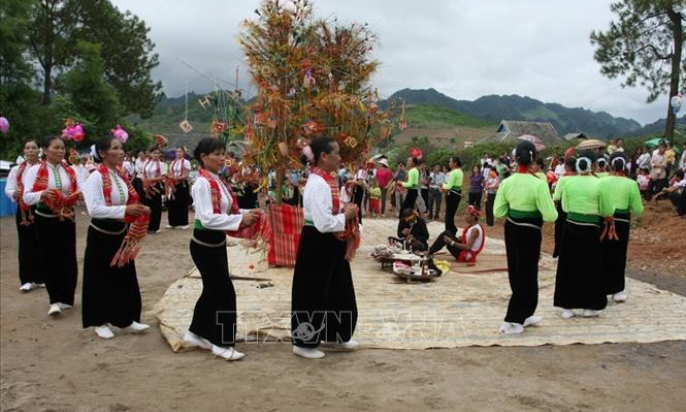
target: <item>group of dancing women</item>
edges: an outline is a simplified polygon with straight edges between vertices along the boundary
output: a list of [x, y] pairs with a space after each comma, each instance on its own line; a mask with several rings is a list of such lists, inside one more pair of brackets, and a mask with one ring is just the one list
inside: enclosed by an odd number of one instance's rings
[[[555, 254], [558, 260], [554, 297], [554, 306], [561, 309], [561, 318], [568, 319], [576, 316], [596, 317], [606, 308], [609, 296], [616, 302], [623, 302], [628, 298], [625, 289], [625, 272], [631, 215], [642, 214], [643, 208], [637, 183], [625, 176], [627, 160], [622, 152], [614, 152], [609, 159], [610, 174], [601, 178], [595, 174], [598, 157], [593, 150], [582, 151], [574, 158], [567, 159], [566, 173], [557, 183], [552, 198], [547, 182], [533, 174], [530, 167], [536, 158], [536, 149], [531, 142], [522, 142], [515, 148], [514, 157], [518, 167], [517, 173], [502, 182], [495, 198], [494, 216], [505, 219], [505, 239], [509, 281], [512, 292], [505, 318], [499, 330], [506, 334], [522, 333], [526, 327], [539, 324], [543, 318], [535, 315], [538, 302], [538, 263], [540, 255], [543, 222], [556, 222], [556, 236]], [[557, 210], [553, 201], [559, 202]]]
[[[116, 330], [138, 334], [149, 327], [141, 321], [141, 296], [136, 275], [135, 258], [145, 232], [159, 231], [162, 192], [170, 190], [182, 213], [169, 213], [170, 227], [188, 226], [189, 185], [187, 181], [190, 168], [181, 150], [169, 170], [175, 180], [165, 180], [166, 167], [159, 164], [159, 150], [153, 150], [151, 160], [142, 164], [132, 183], [121, 166], [124, 156], [122, 143], [113, 137], [103, 137], [95, 144], [97, 167], [84, 182], [78, 182], [73, 168], [64, 161], [65, 143], [58, 137], [48, 136], [42, 144], [44, 159], [38, 159], [38, 145], [33, 139], [25, 143], [24, 162], [10, 171], [6, 193], [18, 203], [16, 219], [19, 242], [19, 274], [22, 292], [45, 285], [50, 301], [48, 315], [56, 317], [73, 307], [77, 280], [75, 205], [82, 199], [91, 218], [83, 265], [82, 314], [83, 328], [91, 328], [103, 339], [114, 338]], [[505, 238], [511, 296], [501, 332], [512, 335], [542, 321], [535, 314], [538, 301], [538, 270], [543, 222], [556, 222], [558, 263], [554, 303], [563, 318], [598, 316], [607, 304], [608, 294], [618, 303], [626, 300], [624, 273], [631, 215], [643, 212], [637, 184], [624, 176], [626, 161], [622, 153], [614, 153], [609, 160], [610, 175], [601, 179], [593, 174], [597, 158], [593, 152], [585, 151], [569, 162], [568, 172], [558, 183], [552, 198], [547, 183], [530, 171], [537, 154], [534, 145], [522, 141], [513, 152], [519, 171], [502, 182], [494, 203], [495, 216], [505, 219]], [[359, 344], [353, 339], [358, 313], [350, 261], [359, 243], [358, 208], [354, 203], [342, 204], [335, 174], [341, 162], [338, 144], [333, 138], [318, 137], [304, 151], [304, 159], [310, 168], [303, 196], [304, 225], [297, 254], [292, 287], [291, 326], [293, 354], [312, 360], [327, 356], [321, 346], [341, 350], [355, 350]], [[237, 232], [261, 220], [260, 209], [241, 210], [229, 185], [218, 176], [226, 161], [225, 144], [221, 139], [205, 138], [195, 148], [194, 157], [200, 164], [198, 177], [190, 190], [195, 212], [189, 253], [202, 278], [203, 290], [195, 306], [192, 321], [183, 339], [187, 345], [210, 351], [213, 355], [233, 362], [246, 356], [235, 348], [237, 326], [236, 293], [230, 277], [226, 243], [227, 232]], [[451, 171], [442, 189], [447, 194], [446, 233], [457, 235], [454, 217], [460, 201], [463, 176], [459, 157], [450, 158]], [[414, 208], [418, 197], [416, 163], [411, 157], [403, 209]], [[162, 180], [173, 186], [164, 190]]]

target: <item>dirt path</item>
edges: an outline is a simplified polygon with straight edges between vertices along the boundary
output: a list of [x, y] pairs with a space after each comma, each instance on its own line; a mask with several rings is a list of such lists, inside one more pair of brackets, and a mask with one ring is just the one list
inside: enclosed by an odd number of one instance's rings
[[[686, 410], [686, 341], [643, 345], [635, 344], [525, 348], [477, 348], [417, 351], [361, 350], [352, 354], [334, 354], [321, 361], [307, 361], [293, 356], [287, 344], [241, 345], [248, 358], [232, 365], [200, 352], [173, 354], [155, 326], [146, 336], [120, 335], [108, 342], [96, 338], [92, 330], [81, 330], [79, 306], [58, 320], [47, 319], [47, 295], [43, 289], [23, 295], [18, 292], [14, 220], [3, 217], [0, 221], [0, 410], [5, 411], [54, 412], [184, 411], [369, 410], [554, 411], [665, 411]], [[190, 231], [167, 231], [146, 240], [144, 252], [137, 262], [145, 313], [160, 299], [169, 284], [186, 273], [193, 266], [187, 249]], [[684, 295], [686, 280], [678, 275], [638, 275], [663, 287]], [[81, 266], [88, 218], [78, 215], [78, 251]], [[156, 326], [156, 320], [144, 313], [144, 320]]]

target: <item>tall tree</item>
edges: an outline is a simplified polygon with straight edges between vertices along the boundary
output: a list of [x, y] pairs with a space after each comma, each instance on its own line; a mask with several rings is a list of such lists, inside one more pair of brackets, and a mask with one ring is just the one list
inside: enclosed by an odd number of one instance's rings
[[38, 0], [34, 5], [31, 12], [31, 29], [29, 33], [29, 41], [32, 56], [38, 63], [42, 71], [43, 95], [42, 101], [44, 105], [50, 104], [53, 84], [54, 71], [58, 71], [66, 66], [70, 58], [69, 47], [69, 40], [74, 24], [73, 12], [67, 0]]
[[67, 113], [59, 117], [73, 117], [89, 126], [87, 136], [90, 141], [105, 133], [116, 124], [120, 117], [120, 105], [116, 91], [112, 85], [107, 81], [105, 73], [105, 65], [101, 57], [99, 45], [83, 41], [79, 41], [76, 45], [76, 56], [74, 67], [58, 77], [56, 83], [56, 88], [59, 97], [67, 97], [67, 102], [61, 106], [68, 108]]
[[19, 152], [23, 140], [29, 136], [38, 136], [42, 130], [42, 114], [37, 106], [41, 96], [31, 88], [33, 72], [32, 67], [28, 61], [27, 56], [29, 49], [28, 40], [30, 13], [34, 1], [28, 0], [1, 0], [0, 8], [0, 114], [10, 120], [11, 124], [9, 133], [0, 139], [0, 158], [11, 159]]
[[[593, 31], [590, 37], [592, 44], [596, 46], [594, 57], [601, 65], [601, 73], [610, 78], [625, 76], [621, 86], [645, 86], [649, 92], [647, 103], [655, 101], [658, 97], [668, 91], [670, 97], [678, 94], [683, 88], [686, 63], [683, 59], [684, 24], [686, 0], [623, 0], [611, 5], [611, 10], [618, 16], [618, 21], [611, 23], [608, 31]], [[665, 137], [672, 139], [676, 117], [668, 102], [667, 121]]]
[[80, 39], [101, 45], [101, 55], [106, 68], [105, 73], [109, 82], [114, 86], [118, 93], [124, 115], [136, 112], [143, 117], [150, 117], [161, 95], [162, 83], [152, 81], [151, 72], [159, 64], [158, 55], [153, 52], [155, 45], [148, 37], [150, 29], [143, 20], [128, 11], [122, 13], [108, 0], [78, 0], [80, 3], [79, 24], [73, 36]]
[[46, 105], [50, 103], [54, 77], [72, 64], [77, 53], [75, 46], [81, 40], [100, 45], [101, 56], [104, 62], [107, 79], [116, 89], [122, 104], [123, 114], [138, 113], [145, 117], [151, 115], [159, 96], [161, 83], [152, 81], [151, 72], [158, 64], [158, 55], [153, 53], [154, 43], [148, 38], [149, 30], [145, 22], [129, 12], [122, 13], [107, 0], [37, 0], [32, 12], [30, 40], [32, 54], [41, 69], [43, 88], [43, 101]]

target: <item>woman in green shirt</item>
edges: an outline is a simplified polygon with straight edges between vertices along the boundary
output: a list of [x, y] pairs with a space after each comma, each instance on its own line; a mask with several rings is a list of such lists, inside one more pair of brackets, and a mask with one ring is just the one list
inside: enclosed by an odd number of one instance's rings
[[597, 169], [594, 173], [596, 177], [601, 178], [607, 177], [610, 174], [608, 170], [608, 163], [607, 159], [603, 156], [602, 156], [598, 158], [597, 163]]
[[407, 182], [402, 182], [402, 187], [406, 189], [407, 193], [400, 209], [401, 211], [408, 208], [415, 210], [416, 206], [417, 198], [419, 194], [419, 171], [417, 167], [418, 159], [414, 157], [410, 157], [407, 162], [408, 174]]
[[576, 315], [573, 309], [583, 309], [582, 316], [587, 317], [598, 316], [607, 304], [601, 263], [602, 255], [600, 241], [600, 223], [603, 217], [612, 216], [614, 212], [614, 207], [607, 197], [600, 189], [601, 179], [596, 178], [592, 173], [597, 157], [593, 151], [585, 150], [579, 155], [576, 164], [577, 175], [570, 177], [565, 181], [561, 199], [563, 210], [568, 214], [563, 231], [556, 277], [554, 305], [563, 309], [562, 318], [568, 319]]
[[536, 155], [535, 146], [530, 142], [520, 142], [515, 151], [514, 156], [518, 166], [517, 173], [501, 182], [494, 203], [494, 216], [501, 218], [506, 217], [505, 230], [505, 239], [508, 267], [508, 275], [512, 293], [504, 323], [500, 327], [501, 332], [507, 334], [522, 333], [525, 327], [540, 322], [541, 318], [534, 315], [538, 301], [538, 262], [540, 254], [543, 221], [554, 222], [557, 216], [549, 191], [548, 185], [528, 170]]
[[625, 173], [627, 162], [625, 155], [621, 152], [614, 152], [610, 158], [611, 175], [601, 180], [601, 191], [609, 197], [615, 208], [613, 221], [616, 237], [612, 235], [610, 221], [606, 222], [606, 227], [608, 231], [602, 240], [603, 263], [605, 286], [605, 294], [612, 295], [614, 302], [624, 302], [627, 297], [625, 291], [625, 273], [630, 227], [631, 214], [640, 215], [644, 210], [638, 185], [634, 180], [627, 178]]
[[461, 189], [464, 176], [463, 175], [461, 158], [454, 156], [450, 158], [449, 165], [451, 169], [446, 181], [440, 190], [446, 194], [446, 203], [445, 226], [445, 230], [455, 236], [457, 233], [457, 227], [454, 220], [462, 195]]

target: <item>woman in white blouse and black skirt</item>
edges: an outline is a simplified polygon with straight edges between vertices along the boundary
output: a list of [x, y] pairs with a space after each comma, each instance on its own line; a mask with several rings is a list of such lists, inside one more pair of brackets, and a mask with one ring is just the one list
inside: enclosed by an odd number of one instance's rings
[[141, 299], [134, 260], [117, 264], [112, 260], [121, 249], [129, 227], [126, 221], [149, 213], [149, 209], [138, 201], [138, 194], [126, 177], [125, 171], [118, 168], [124, 156], [121, 142], [112, 136], [106, 136], [97, 141], [95, 160], [101, 165], [89, 176], [84, 185], [84, 197], [88, 212], [92, 219], [88, 232], [84, 261], [82, 304], [82, 319], [84, 328], [94, 327], [96, 335], [107, 340], [115, 336], [108, 324], [132, 332], [141, 332], [149, 327], [140, 323]]
[[190, 161], [185, 158], [186, 154], [186, 149], [179, 146], [176, 150], [176, 159], [171, 162], [169, 173], [173, 187], [168, 188], [169, 198], [167, 205], [168, 207], [168, 228], [180, 228], [185, 229], [188, 227], [189, 195], [190, 197], [188, 178], [190, 173], [191, 167]]
[[309, 162], [313, 165], [304, 192], [304, 216], [305, 222], [299, 244], [292, 288], [292, 312], [291, 323], [294, 354], [307, 358], [321, 358], [326, 355], [318, 349], [320, 341], [347, 350], [355, 349], [358, 345], [352, 338], [357, 320], [357, 306], [350, 264], [346, 257], [347, 243], [336, 235], [346, 230], [346, 223], [357, 218], [358, 206], [354, 204], [342, 205], [339, 198], [337, 179], [332, 173], [338, 170], [341, 159], [337, 141], [328, 137], [321, 137], [312, 141], [307, 152]]
[[226, 245], [226, 231], [235, 231], [242, 227], [254, 224], [260, 216], [260, 210], [244, 211], [239, 210], [235, 198], [217, 174], [224, 167], [225, 157], [225, 144], [222, 140], [214, 138], [204, 138], [199, 143], [193, 155], [203, 165], [192, 189], [195, 211], [195, 226], [190, 246], [191, 256], [202, 277], [203, 291], [195, 306], [192, 322], [184, 339], [188, 344], [212, 351], [214, 355], [230, 361], [238, 360], [246, 356], [234, 348], [236, 333], [236, 295], [229, 273]]
[[61, 315], [62, 310], [72, 309], [77, 281], [76, 232], [73, 208], [81, 196], [75, 170], [64, 162], [65, 145], [61, 138], [48, 135], [43, 144], [45, 159], [33, 166], [25, 172], [23, 201], [30, 206], [36, 206], [34, 219], [41, 263], [50, 300], [49, 316]]
[[161, 155], [161, 150], [155, 146], [151, 151], [151, 157], [144, 165], [142, 178], [144, 191], [146, 195], [142, 202], [151, 209], [151, 213], [149, 227], [148, 229], [149, 233], [159, 233], [162, 213], [162, 197], [164, 192], [163, 181], [167, 173], [167, 168], [165, 163], [160, 159]]
[[37, 142], [33, 139], [29, 139], [24, 146], [24, 162], [12, 168], [7, 179], [5, 194], [17, 204], [16, 217], [16, 225], [18, 236], [18, 261], [21, 292], [27, 292], [37, 287], [45, 287], [42, 270], [40, 264], [40, 258], [34, 222], [35, 206], [28, 206], [23, 200], [24, 187], [23, 182], [26, 171], [38, 162], [39, 148]]

